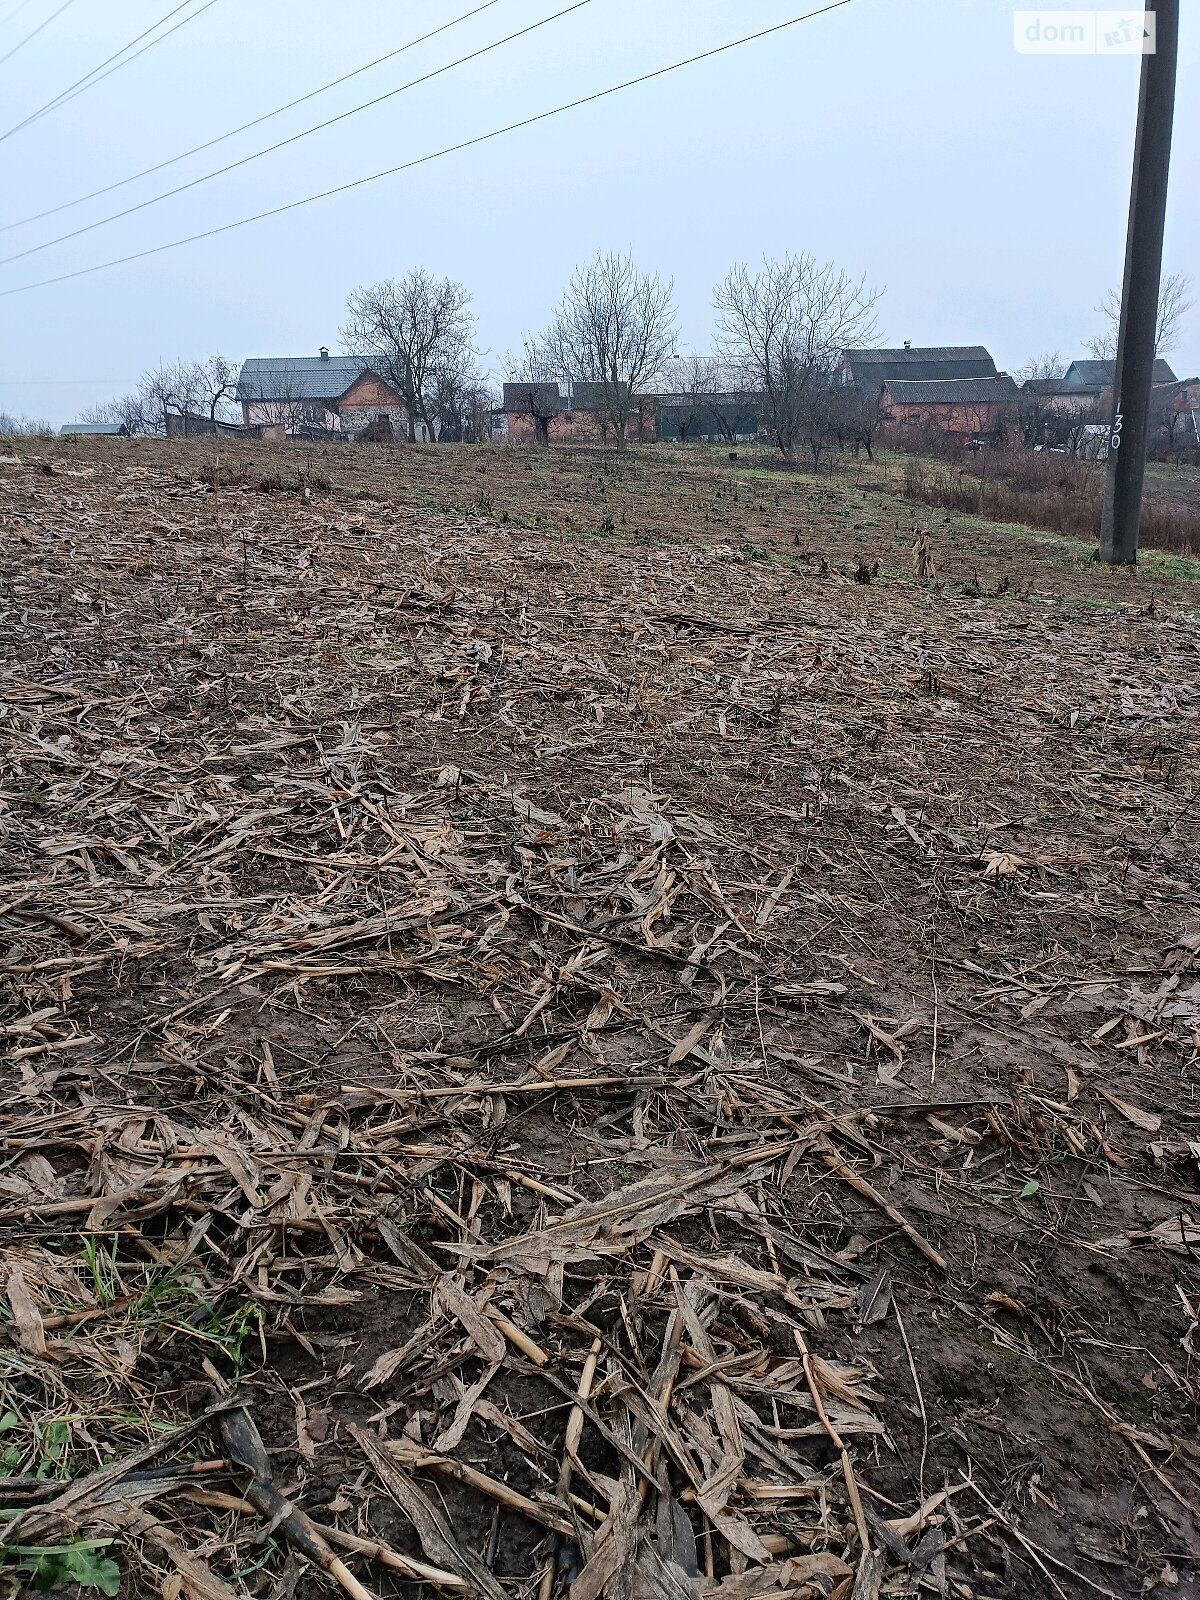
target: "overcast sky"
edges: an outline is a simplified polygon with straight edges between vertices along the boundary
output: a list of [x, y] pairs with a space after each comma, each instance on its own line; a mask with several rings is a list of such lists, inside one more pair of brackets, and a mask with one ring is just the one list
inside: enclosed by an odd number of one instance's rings
[[[1018, 55], [1009, 0], [856, 0], [768, 39], [458, 154], [203, 242], [0, 300], [0, 410], [61, 421], [127, 387], [162, 357], [315, 354], [322, 342], [336, 349], [348, 291], [419, 263], [468, 285], [491, 366], [546, 320], [573, 266], [600, 247], [631, 250], [639, 264], [675, 278], [682, 346], [704, 350], [711, 338], [711, 289], [733, 261], [808, 249], [885, 289], [880, 320], [886, 343], [983, 343], [1006, 370], [1047, 349], [1083, 356], [1097, 301], [1122, 275], [1139, 59]], [[568, 16], [315, 135], [161, 203], [0, 268], [3, 290], [173, 241], [418, 157], [796, 15], [818, 1], [592, 0]], [[158, 48], [0, 143], [0, 226], [85, 194], [219, 135], [472, 9], [482, 0], [217, 0]], [[497, 0], [480, 14], [324, 96], [156, 175], [54, 217], [0, 233], [5, 258], [213, 170], [550, 15], [571, 0]], [[68, 0], [0, 0], [0, 57], [52, 19], [0, 67], [0, 134], [46, 103], [171, 9], [179, 0]], [[1200, 271], [1200, 4], [1184, 4], [1165, 269]], [[1200, 307], [1169, 357], [1180, 376], [1200, 369]]]

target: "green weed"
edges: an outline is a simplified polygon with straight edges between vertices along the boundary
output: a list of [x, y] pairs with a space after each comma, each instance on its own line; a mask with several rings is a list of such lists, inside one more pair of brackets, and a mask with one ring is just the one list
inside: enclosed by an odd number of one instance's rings
[[[0, 1546], [0, 1563], [31, 1579], [32, 1589], [40, 1594], [67, 1584], [74, 1584], [85, 1590], [95, 1590], [107, 1596], [117, 1596], [121, 1586], [120, 1571], [115, 1562], [102, 1554], [113, 1542], [109, 1538], [50, 1547]], [[20, 1593], [21, 1589], [14, 1589], [12, 1595]]]

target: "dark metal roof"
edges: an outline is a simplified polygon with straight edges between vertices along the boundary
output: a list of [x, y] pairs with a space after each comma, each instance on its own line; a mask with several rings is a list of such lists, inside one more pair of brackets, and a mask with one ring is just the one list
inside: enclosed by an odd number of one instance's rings
[[[572, 410], [587, 412], [607, 410], [608, 402], [605, 392], [605, 385], [599, 382], [585, 381], [578, 381], [571, 384], [570, 404]], [[626, 384], [619, 387], [625, 392], [627, 403], [632, 404], [632, 397]]]
[[[1083, 359], [1072, 361], [1063, 379], [1073, 387], [1089, 387], [1102, 388], [1112, 384], [1115, 374], [1116, 360]], [[1163, 358], [1155, 358], [1152, 379], [1153, 383], [1170, 383], [1176, 381], [1174, 372]]]
[[101, 423], [73, 422], [63, 425], [60, 429], [60, 437], [79, 435], [126, 437], [128, 433], [126, 425], [120, 422]]
[[343, 355], [326, 357], [250, 358], [243, 363], [237, 386], [237, 398], [241, 401], [283, 402], [288, 401], [333, 401], [341, 397], [367, 368], [369, 364], [360, 357]]
[[723, 409], [749, 407], [764, 401], [765, 397], [748, 392], [736, 391], [693, 394], [689, 393], [660, 393], [650, 396], [660, 408], [675, 410], [690, 410], [710, 408]]
[[1022, 391], [1034, 395], [1048, 396], [1065, 395], [1079, 395], [1079, 386], [1061, 378], [1051, 378], [1049, 379], [1027, 379], [1022, 386]]
[[889, 379], [886, 383], [887, 393], [894, 402], [900, 404], [973, 404], [1002, 402], [1013, 397], [1017, 392], [1017, 386], [1009, 374], [1000, 374], [994, 377], [926, 380], [911, 380]]
[[882, 384], [893, 378], [911, 380], [989, 378], [996, 375], [995, 362], [983, 346], [947, 347], [943, 346], [876, 349], [845, 349], [843, 359], [850, 372], [855, 387], [864, 392], [877, 393]]
[[990, 368], [994, 372], [994, 362], [984, 346], [944, 347], [906, 347], [883, 349], [849, 348], [843, 351], [844, 358], [853, 365], [880, 364], [895, 366], [919, 364], [930, 362], [972, 363]]
[[503, 410], [507, 413], [537, 414], [544, 416], [565, 411], [567, 406], [566, 399], [561, 395], [558, 382], [524, 383], [506, 381], [503, 385]]

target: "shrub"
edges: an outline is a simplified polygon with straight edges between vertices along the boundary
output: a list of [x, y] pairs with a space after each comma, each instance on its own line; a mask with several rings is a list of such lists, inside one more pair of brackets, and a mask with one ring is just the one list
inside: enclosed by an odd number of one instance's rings
[[[988, 520], [1017, 523], [1087, 540], [1099, 538], [1105, 472], [1102, 465], [1059, 452], [1010, 449], [980, 452], [957, 463], [932, 463], [913, 457], [906, 463], [902, 492], [906, 499], [951, 511], [984, 517]], [[1200, 510], [1149, 498], [1143, 502], [1140, 536], [1141, 545], [1182, 554], [1200, 555]]]

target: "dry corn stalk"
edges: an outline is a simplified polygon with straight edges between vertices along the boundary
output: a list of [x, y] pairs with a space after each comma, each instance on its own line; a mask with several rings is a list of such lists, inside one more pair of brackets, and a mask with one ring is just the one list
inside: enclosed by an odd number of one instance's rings
[[936, 576], [936, 569], [931, 541], [927, 532], [918, 532], [913, 548], [913, 568], [915, 578], [919, 581], [930, 581]]

